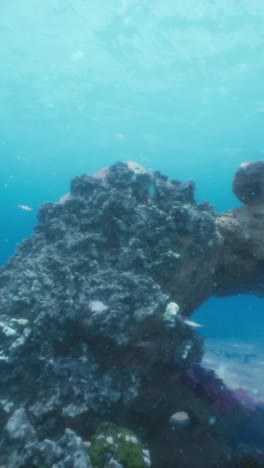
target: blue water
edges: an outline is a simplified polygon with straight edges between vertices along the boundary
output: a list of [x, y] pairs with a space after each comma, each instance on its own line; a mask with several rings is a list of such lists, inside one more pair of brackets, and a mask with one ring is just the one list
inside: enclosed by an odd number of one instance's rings
[[[239, 205], [231, 191], [231, 179], [240, 161], [262, 159], [264, 149], [264, 94], [263, 87], [264, 65], [264, 38], [263, 34], [264, 6], [262, 0], [152, 0], [102, 0], [98, 3], [88, 0], [9, 0], [0, 4], [0, 152], [1, 156], [0, 193], [1, 226], [0, 233], [0, 264], [14, 253], [16, 243], [30, 234], [36, 221], [37, 206], [48, 200], [56, 200], [68, 190], [70, 178], [86, 171], [90, 173], [117, 161], [134, 160], [151, 170], [159, 170], [169, 176], [183, 180], [195, 179], [197, 202], [207, 198], [219, 212]], [[202, 334], [220, 338], [260, 339], [263, 334], [264, 325], [263, 300], [252, 297], [237, 297], [209, 300], [194, 316], [205, 325]], [[33, 211], [19, 210], [18, 204], [28, 205]]]

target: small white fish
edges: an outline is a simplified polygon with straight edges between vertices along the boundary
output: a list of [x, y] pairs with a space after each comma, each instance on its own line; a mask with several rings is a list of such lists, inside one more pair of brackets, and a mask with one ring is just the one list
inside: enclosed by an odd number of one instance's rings
[[31, 211], [34, 209], [26, 205], [18, 204], [17, 207], [23, 210], [27, 211]]
[[183, 321], [188, 325], [194, 327], [203, 327], [203, 325], [202, 325], [190, 320], [184, 319]]
[[96, 313], [100, 313], [105, 311], [108, 310], [109, 307], [100, 300], [89, 300], [88, 303], [88, 305], [91, 311]]

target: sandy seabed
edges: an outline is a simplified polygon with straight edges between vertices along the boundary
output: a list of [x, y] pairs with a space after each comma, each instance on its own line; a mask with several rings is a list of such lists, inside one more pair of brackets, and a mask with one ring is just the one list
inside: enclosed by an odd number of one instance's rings
[[259, 402], [264, 403], [264, 344], [257, 342], [245, 342], [234, 340], [205, 339], [205, 352], [202, 364], [206, 367], [215, 370], [216, 374], [222, 379], [229, 388], [233, 390], [241, 388], [248, 393], [257, 404]]

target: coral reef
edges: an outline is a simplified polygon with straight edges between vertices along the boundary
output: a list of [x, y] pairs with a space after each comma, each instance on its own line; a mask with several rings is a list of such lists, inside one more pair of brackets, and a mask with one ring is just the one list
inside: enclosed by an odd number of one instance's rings
[[63, 435], [56, 442], [48, 439], [38, 442], [36, 433], [28, 419], [24, 409], [18, 409], [13, 414], [4, 428], [3, 435], [2, 445], [8, 453], [5, 459], [6, 466], [9, 468], [15, 468], [19, 467], [28, 468], [32, 467], [43, 468], [49, 467], [58, 468], [70, 467], [73, 468], [93, 468], [88, 453], [87, 448], [80, 437], [79, 437], [69, 428], [65, 430]]
[[[86, 174], [72, 180], [70, 193], [55, 202], [48, 202], [40, 207], [34, 234], [19, 244], [15, 254], [0, 271], [0, 434], [0, 462], [8, 468], [34, 466], [88, 468], [96, 463], [95, 454], [102, 421], [111, 421], [107, 431], [121, 431], [112, 424], [132, 429], [139, 448], [141, 443], [149, 446], [153, 468], [228, 466], [235, 441], [226, 427], [236, 428], [241, 420], [241, 410], [236, 417], [236, 404], [242, 405], [226, 388], [218, 395], [219, 383], [192, 366], [202, 359], [203, 343], [191, 321], [186, 320], [201, 303], [213, 294], [227, 294], [238, 291], [261, 291], [262, 248], [259, 236], [262, 224], [261, 205], [254, 203], [217, 216], [209, 203], [194, 203], [194, 182], [169, 181], [159, 172], [151, 174], [136, 163], [118, 163], [91, 176]], [[107, 454], [107, 464], [113, 457], [112, 466], [132, 466], [126, 448]], [[169, 424], [173, 415], [185, 414], [190, 418], [190, 424]], [[232, 408], [232, 425], [229, 407], [225, 419], [216, 416], [216, 407], [223, 415], [228, 405]], [[135, 468], [143, 463], [138, 451]]]

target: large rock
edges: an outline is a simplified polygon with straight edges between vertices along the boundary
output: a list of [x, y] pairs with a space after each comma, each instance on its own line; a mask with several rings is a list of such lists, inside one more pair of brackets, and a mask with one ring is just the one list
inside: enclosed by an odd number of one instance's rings
[[69, 468], [93, 468], [85, 444], [72, 430], [67, 429], [60, 439], [55, 442], [47, 439], [40, 442], [37, 441], [35, 432], [28, 420], [24, 409], [21, 408], [15, 411], [4, 428], [3, 439], [5, 445], [8, 449], [9, 454], [8, 458], [7, 467], [10, 468], [25, 467], [23, 468], [36, 467]]
[[[253, 240], [250, 246], [244, 238], [252, 264], [241, 277], [243, 270], [233, 257], [241, 242], [241, 233], [235, 229], [239, 211], [217, 217], [209, 203], [196, 204], [194, 200], [194, 185], [191, 181], [182, 183], [176, 179], [169, 181], [159, 172], [152, 174], [134, 163], [118, 163], [91, 176], [86, 174], [72, 180], [71, 192], [55, 203], [48, 202], [40, 207], [35, 232], [30, 238], [20, 243], [15, 254], [0, 271], [0, 429], [12, 427], [12, 421], [27, 415], [29, 425], [24, 425], [34, 438], [33, 447], [20, 440], [11, 453], [3, 437], [1, 441], [0, 461], [11, 467], [14, 460], [30, 460], [52, 446], [51, 459], [65, 460], [69, 456], [65, 437], [72, 440], [85, 459], [81, 437], [86, 441], [102, 421], [106, 420], [130, 427], [141, 434], [153, 451], [153, 467], [192, 466], [195, 460], [197, 468], [206, 466], [208, 458], [216, 465], [228, 455], [228, 448], [209, 427], [210, 410], [186, 388], [181, 378], [183, 372], [202, 358], [202, 341], [187, 317], [214, 292], [228, 293], [249, 282], [262, 251], [252, 250], [258, 242], [255, 231], [259, 221], [259, 211], [249, 234]], [[169, 431], [168, 420], [176, 411], [186, 411], [191, 418], [190, 432], [177, 437]], [[228, 282], [230, 266], [238, 269], [231, 287]], [[199, 436], [203, 441], [202, 455], [200, 449]]]
[[263, 159], [258, 161], [248, 161], [241, 163], [235, 174], [233, 178], [233, 192], [241, 202], [251, 205], [255, 204], [264, 203], [264, 163]]
[[263, 241], [264, 223], [264, 160], [242, 163], [239, 167], [233, 179], [233, 191], [244, 204], [233, 209], [222, 213], [217, 218], [216, 223], [217, 229], [223, 240], [221, 248], [221, 253], [219, 257], [219, 262], [215, 277], [215, 293], [221, 295], [244, 293], [249, 294], [264, 295], [264, 245]]

